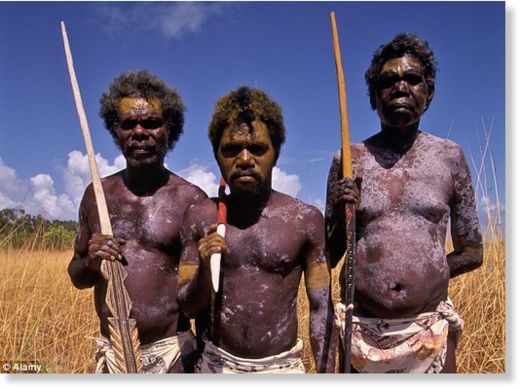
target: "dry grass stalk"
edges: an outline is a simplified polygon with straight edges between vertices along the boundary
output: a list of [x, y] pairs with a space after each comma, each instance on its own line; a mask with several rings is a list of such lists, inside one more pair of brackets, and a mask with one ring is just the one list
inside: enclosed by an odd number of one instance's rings
[[[61, 251], [15, 250], [7, 248], [0, 251], [0, 348], [0, 358], [5, 361], [13, 360], [34, 361], [42, 363], [46, 372], [69, 373], [93, 372], [95, 365], [93, 356], [95, 347], [93, 340], [86, 337], [96, 337], [98, 330], [98, 323], [93, 304], [92, 290], [78, 290], [73, 287], [65, 270], [71, 256], [71, 251]], [[466, 322], [457, 354], [459, 373], [505, 373], [505, 242], [495, 236], [485, 240], [485, 264], [479, 269], [450, 281], [450, 295]], [[299, 334], [305, 341], [304, 363], [308, 372], [315, 372], [308, 336], [308, 303], [302, 284], [298, 300]], [[340, 266], [333, 270], [333, 299], [336, 303], [339, 298], [338, 278]]]

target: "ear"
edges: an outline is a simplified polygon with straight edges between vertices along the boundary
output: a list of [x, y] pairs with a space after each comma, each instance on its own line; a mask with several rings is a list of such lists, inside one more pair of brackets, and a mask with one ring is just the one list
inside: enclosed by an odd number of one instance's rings
[[429, 106], [434, 96], [435, 92], [434, 88], [429, 88], [429, 95], [427, 99], [427, 106]]

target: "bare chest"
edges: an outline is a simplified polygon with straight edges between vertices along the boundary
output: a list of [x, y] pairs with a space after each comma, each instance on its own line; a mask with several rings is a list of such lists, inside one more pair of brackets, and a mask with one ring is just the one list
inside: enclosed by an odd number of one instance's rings
[[138, 198], [134, 199], [121, 197], [119, 198], [107, 198], [107, 202], [114, 235], [127, 240], [133, 240], [139, 242], [145, 246], [156, 246], [166, 250], [173, 246], [178, 245], [181, 220], [184, 210], [180, 205], [176, 205], [175, 200], [160, 196], [156, 197]]
[[391, 167], [383, 167], [373, 155], [364, 155], [363, 164], [356, 167], [356, 174], [363, 178], [361, 194], [361, 201], [359, 211], [362, 221], [367, 221], [393, 213], [403, 215], [407, 214], [423, 217], [435, 223], [439, 222], [450, 210], [449, 204], [453, 195], [453, 182], [449, 166], [438, 156], [431, 153], [419, 151], [419, 153], [410, 153], [401, 158]]
[[256, 224], [244, 230], [228, 224], [226, 238], [230, 251], [225, 260], [226, 267], [230, 269], [242, 267], [250, 267], [270, 273], [276, 273], [286, 276], [296, 267], [301, 265], [302, 256], [305, 246], [305, 235], [297, 220], [285, 220], [279, 217], [262, 219]]

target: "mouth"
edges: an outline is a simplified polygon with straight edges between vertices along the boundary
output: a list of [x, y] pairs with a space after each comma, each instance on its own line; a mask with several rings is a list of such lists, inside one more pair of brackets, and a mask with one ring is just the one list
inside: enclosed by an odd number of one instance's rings
[[248, 175], [240, 175], [242, 176], [237, 176], [235, 179], [235, 181], [243, 184], [247, 184], [256, 182], [256, 178], [254, 176]]
[[402, 99], [396, 99], [392, 102], [391, 102], [390, 106], [395, 109], [406, 109], [408, 110], [413, 109], [413, 105], [411, 104], [406, 100], [401, 98]]
[[146, 145], [140, 146], [142, 145], [138, 145], [134, 146], [129, 146], [127, 149], [129, 154], [130, 154], [137, 157], [141, 156], [145, 157], [154, 154], [155, 149], [151, 146]]
[[231, 175], [230, 180], [231, 181], [241, 184], [255, 184], [259, 179], [258, 175], [254, 172], [248, 171], [242, 172], [238, 171], [240, 172], [235, 172]]

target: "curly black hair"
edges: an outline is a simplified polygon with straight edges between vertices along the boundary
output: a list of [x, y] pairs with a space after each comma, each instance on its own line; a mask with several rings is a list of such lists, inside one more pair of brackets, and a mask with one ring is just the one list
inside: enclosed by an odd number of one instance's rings
[[165, 82], [150, 73], [146, 69], [134, 72], [127, 72], [120, 75], [110, 84], [108, 92], [103, 93], [100, 99], [101, 108], [99, 113], [104, 121], [105, 126], [109, 131], [117, 144], [118, 110], [121, 99], [128, 97], [138, 97], [146, 99], [155, 98], [159, 99], [161, 103], [162, 111], [168, 133], [168, 150], [173, 148], [183, 131], [185, 105], [177, 90], [166, 85]]
[[246, 86], [240, 86], [217, 100], [209, 127], [209, 137], [216, 157], [221, 137], [224, 129], [231, 125], [238, 125], [241, 123], [250, 123], [256, 119], [260, 120], [265, 123], [269, 131], [271, 141], [275, 150], [275, 161], [277, 161], [280, 152], [281, 146], [285, 141], [285, 129], [281, 107], [275, 102], [270, 97], [267, 93], [259, 89]]
[[[370, 98], [370, 103], [373, 110], [376, 110], [376, 90], [378, 86], [379, 78], [382, 68], [387, 61], [393, 58], [399, 58], [407, 54], [409, 54], [420, 60], [424, 68], [424, 76], [432, 96], [435, 89], [435, 78], [437, 70], [437, 64], [433, 52], [430, 48], [427, 41], [412, 33], [400, 33], [393, 38], [389, 43], [381, 45], [374, 53], [371, 64], [365, 74], [365, 78]], [[428, 108], [430, 101], [428, 101], [425, 110]]]

